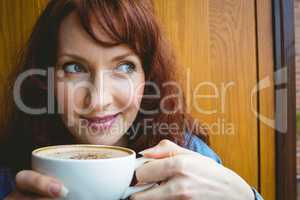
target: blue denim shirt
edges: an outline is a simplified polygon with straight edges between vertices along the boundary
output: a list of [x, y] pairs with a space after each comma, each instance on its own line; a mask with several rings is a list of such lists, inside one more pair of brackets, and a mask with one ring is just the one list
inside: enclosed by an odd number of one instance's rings
[[[211, 158], [217, 162], [217, 163], [222, 164], [221, 160], [220, 159], [216, 153], [210, 148], [199, 138], [190, 134], [186, 134], [185, 136], [187, 141], [185, 145], [185, 148], [187, 148], [191, 150], [199, 153], [203, 155]], [[0, 167], [0, 200], [4, 199], [15, 187], [14, 178], [7, 168]], [[255, 189], [253, 187], [253, 192], [254, 192], [256, 199], [254, 200], [263, 200], [263, 199]]]
[[15, 184], [13, 175], [10, 173], [9, 169], [2, 167], [0, 167], [0, 200], [4, 199], [4, 197], [5, 197], [15, 188]]

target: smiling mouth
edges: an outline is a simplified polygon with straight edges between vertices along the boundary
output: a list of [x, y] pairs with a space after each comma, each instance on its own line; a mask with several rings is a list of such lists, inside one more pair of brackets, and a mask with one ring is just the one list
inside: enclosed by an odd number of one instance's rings
[[88, 127], [92, 129], [93, 130], [101, 130], [110, 129], [115, 122], [119, 114], [119, 113], [112, 115], [108, 115], [100, 117], [97, 116], [93, 117], [80, 117], [83, 119], [88, 123]]

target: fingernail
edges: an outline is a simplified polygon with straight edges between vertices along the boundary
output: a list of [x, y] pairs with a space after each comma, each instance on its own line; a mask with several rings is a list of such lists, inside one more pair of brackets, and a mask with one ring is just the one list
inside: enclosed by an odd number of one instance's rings
[[57, 183], [51, 183], [49, 187], [49, 191], [53, 197], [66, 197], [68, 193], [68, 189], [62, 185], [61, 185]]
[[144, 151], [140, 151], [142, 152], [139, 152], [137, 153], [143, 156], [144, 155]]
[[60, 194], [60, 197], [66, 197], [67, 196], [69, 192], [67, 188], [64, 186], [62, 186]]
[[139, 152], [138, 154], [143, 155], [147, 154], [152, 153], [155, 151], [154, 148], [149, 148], [151, 149], [147, 149]]

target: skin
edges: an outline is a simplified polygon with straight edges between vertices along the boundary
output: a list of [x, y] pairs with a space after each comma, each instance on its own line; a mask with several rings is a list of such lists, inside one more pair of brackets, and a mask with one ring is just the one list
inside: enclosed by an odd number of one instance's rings
[[[98, 45], [83, 29], [80, 24], [78, 17], [73, 13], [62, 22], [62, 24], [59, 35], [59, 45], [57, 69], [56, 90], [58, 104], [63, 113], [62, 118], [72, 135], [76, 138], [79, 143], [114, 145], [127, 146], [127, 138], [125, 133], [131, 125], [137, 115], [143, 93], [145, 78], [143, 69], [139, 57], [132, 52], [127, 46], [123, 45], [108, 48]], [[113, 127], [109, 130], [99, 130], [81, 124], [82, 120], [86, 118], [119, 113]], [[109, 41], [109, 39], [104, 37], [103, 34], [99, 36], [102, 40]], [[133, 65], [135, 69], [131, 72]]]
[[[126, 146], [127, 142], [125, 131], [129, 128], [137, 114], [144, 87], [138, 87], [144, 83], [144, 75], [139, 58], [135, 55], [125, 58], [136, 64], [136, 71], [126, 80], [114, 76], [105, 77], [110, 84], [101, 84], [101, 70], [117, 67], [123, 60], [112, 62], [112, 58], [125, 52], [131, 52], [125, 45], [111, 48], [105, 48], [98, 45], [83, 31], [75, 14], [70, 14], [62, 23], [59, 35], [59, 52], [56, 85], [57, 100], [63, 113], [61, 117], [73, 136], [81, 143], [116, 145]], [[163, 140], [156, 146], [141, 152], [143, 156], [156, 159], [138, 168], [136, 172], [137, 179], [139, 183], [156, 182], [160, 184], [148, 190], [132, 195], [130, 199], [139, 200], [168, 200], [185, 199], [234, 200], [255, 200], [254, 195], [249, 185], [239, 176], [231, 170], [220, 165], [211, 159], [189, 150], [183, 148], [167, 140]], [[6, 198], [5, 200], [26, 199], [30, 200], [58, 198], [64, 194], [64, 187], [60, 181], [33, 171], [20, 171], [16, 177], [17, 189]], [[124, 126], [115, 133], [98, 131], [92, 134], [87, 128], [82, 134], [77, 133], [81, 116], [93, 116], [104, 113], [114, 112], [122, 110], [115, 124]], [[62, 67], [64, 63], [74, 62], [74, 56], [64, 56], [70, 54], [80, 56], [83, 65], [87, 66], [86, 73], [68, 73], [76, 68], [68, 66], [68, 70], [64, 71]], [[94, 86], [95, 90], [90, 91], [85, 88], [77, 88], [71, 98], [66, 94], [73, 89], [75, 82], [79, 82]], [[128, 79], [136, 91], [130, 99], [131, 92], [127, 89]], [[80, 112], [85, 109], [90, 110], [84, 114]], [[104, 90], [99, 90], [101, 85], [105, 86]], [[92, 104], [92, 109], [87, 109]], [[105, 99], [100, 98], [104, 95]]]

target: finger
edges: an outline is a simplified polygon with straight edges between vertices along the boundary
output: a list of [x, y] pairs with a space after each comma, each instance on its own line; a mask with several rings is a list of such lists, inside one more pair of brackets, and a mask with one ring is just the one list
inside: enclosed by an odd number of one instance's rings
[[19, 190], [26, 192], [31, 192], [35, 194], [47, 197], [54, 198], [64, 197], [67, 195], [68, 191], [59, 181], [51, 177], [45, 176], [33, 171], [26, 170], [19, 172], [16, 176], [16, 185]]
[[133, 200], [172, 200], [187, 199], [191, 199], [192, 197], [192, 193], [190, 185], [184, 178], [173, 178], [165, 184], [157, 187], [155, 187], [145, 191], [133, 194], [130, 199]]
[[161, 158], [169, 157], [174, 156], [180, 154], [193, 154], [195, 153], [191, 151], [179, 146], [176, 144], [168, 140], [162, 140], [159, 144], [153, 147], [140, 152], [138, 153], [145, 157], [149, 157], [158, 159]]
[[138, 182], [143, 183], [156, 182], [163, 181], [175, 176], [183, 176], [187, 173], [186, 166], [188, 165], [187, 162], [189, 162], [190, 156], [185, 155], [183, 156], [180, 155], [176, 156], [162, 159], [158, 159], [147, 163], [136, 169], [136, 177]]
[[37, 196], [29, 195], [22, 193], [18, 191], [15, 191], [13, 192], [5, 198], [3, 199], [6, 200], [52, 200], [49, 198], [39, 197]]
[[164, 192], [166, 189], [164, 187], [166, 186], [162, 185], [164, 186], [160, 186], [154, 187], [150, 189], [146, 190], [142, 192], [134, 193], [134, 194], [130, 196], [130, 200], [171, 200], [170, 194], [168, 197], [167, 195], [163, 196]]
[[27, 197], [18, 191], [15, 191], [11, 193], [5, 198], [3, 199], [6, 200], [20, 200], [18, 199], [26, 200], [30, 200], [30, 199], [27, 195]]

